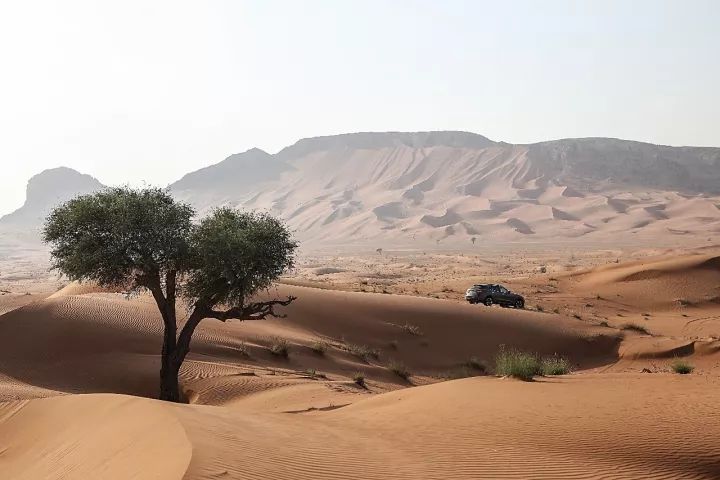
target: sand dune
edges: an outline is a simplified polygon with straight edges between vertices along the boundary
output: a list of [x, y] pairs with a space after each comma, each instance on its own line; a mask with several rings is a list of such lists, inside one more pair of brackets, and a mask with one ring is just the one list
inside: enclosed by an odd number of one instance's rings
[[[5, 404], [0, 417], [0, 444], [6, 448], [0, 466], [3, 472], [19, 472], [21, 478], [85, 478], [83, 474], [101, 472], [103, 478], [213, 479], [409, 478], [666, 479], [712, 479], [720, 475], [720, 452], [713, 438], [718, 426], [708, 420], [715, 417], [717, 378], [609, 375], [587, 375], [530, 383], [491, 378], [472, 378], [386, 393], [331, 410], [284, 414], [190, 405], [172, 405], [134, 397], [91, 395], [36, 400], [23, 404]], [[43, 449], [30, 447], [29, 437], [40, 434]], [[94, 416], [104, 415], [102, 428], [98, 430]], [[690, 397], [693, 408], [685, 408]], [[48, 455], [32, 454], [44, 450]]]
[[612, 264], [589, 271], [573, 274], [573, 280], [578, 282], [577, 288], [591, 289], [599, 294], [608, 296], [617, 295], [621, 289], [626, 302], [631, 302], [633, 306], [671, 309], [675, 308], [716, 304], [720, 307], [720, 257], [715, 254], [693, 254], [689, 255], [653, 258], [619, 264]]
[[[300, 298], [287, 309], [287, 318], [260, 322], [224, 323], [208, 320], [201, 325], [194, 339], [189, 360], [182, 372], [184, 388], [200, 403], [224, 403], [257, 391], [312, 381], [302, 377], [308, 368], [347, 382], [355, 371], [361, 371], [382, 390], [409, 385], [385, 368], [390, 360], [403, 361], [415, 375], [414, 383], [424, 383], [452, 373], [472, 356], [490, 363], [501, 344], [532, 350], [542, 354], [563, 354], [583, 369], [604, 364], [615, 359], [620, 339], [618, 335], [567, 318], [498, 309], [488, 312], [472, 306], [437, 300], [402, 296], [365, 294], [283, 286], [277, 294], [292, 293]], [[153, 301], [145, 297], [128, 300], [121, 294], [97, 293], [62, 295], [93, 288], [72, 286], [51, 297], [0, 316], [0, 370], [20, 383], [40, 388], [39, 397], [46, 391], [76, 393], [111, 392], [154, 397], [156, 393], [161, 333], [161, 323]], [[276, 358], [267, 348], [276, 338], [283, 338], [290, 343], [289, 359]], [[319, 356], [309, 348], [319, 340], [328, 344], [326, 355]], [[419, 335], [408, 334], [403, 328], [407, 323], [419, 329]], [[0, 393], [8, 399], [15, 398], [12, 388]], [[287, 375], [279, 376], [267, 368], [283, 370]], [[369, 354], [359, 355], [360, 347]]]
[[[131, 297], [89, 285], [73, 284], [0, 315], [0, 478], [39, 479], [313, 479], [445, 479], [714, 479], [720, 476], [720, 449], [714, 440], [720, 432], [716, 421], [720, 336], [710, 335], [720, 323], [711, 296], [719, 284], [717, 251], [708, 249], [684, 256], [667, 251], [655, 256], [566, 272], [513, 280], [532, 301], [563, 301], [561, 314], [473, 306], [461, 303], [455, 286], [448, 300], [280, 285], [271, 295], [295, 294], [299, 299], [284, 311], [288, 317], [258, 322], [204, 322], [198, 330], [181, 374], [181, 387], [188, 404], [169, 404], [150, 399], [157, 394], [161, 324], [154, 302], [146, 296]], [[549, 355], [557, 353], [572, 360], [574, 374], [525, 382], [485, 375], [467, 365], [470, 356], [490, 364], [501, 344]], [[446, 283], [423, 254], [407, 265], [386, 259], [395, 269], [381, 270], [375, 253], [371, 278], [420, 281], [422, 271], [430, 283]], [[508, 259], [458, 256], [453, 264], [496, 271]], [[691, 376], [669, 374], [666, 364], [676, 357], [688, 358], [699, 369]], [[351, 273], [346, 267], [312, 266], [313, 276], [333, 278]], [[267, 348], [280, 338], [289, 342], [289, 358], [273, 355]], [[401, 361], [412, 373], [408, 382], [387, 369], [390, 361]], [[620, 323], [632, 321], [648, 326], [649, 334], [619, 330]], [[586, 305], [577, 319], [567, 313], [568, 302]], [[366, 375], [366, 388], [352, 382], [355, 371]], [[680, 292], [689, 304], [667, 299], [670, 292]], [[324, 354], [313, 351], [317, 342], [325, 342]], [[414, 274], [409, 280], [400, 274], [407, 266]], [[595, 318], [609, 318], [603, 327]]]
[[0, 404], [0, 472], [3, 478], [20, 480], [101, 478], [106, 479], [146, 479], [173, 480], [182, 478], [191, 459], [192, 447], [181, 424], [161, 403], [116, 395], [95, 395], [91, 396], [68, 396]]

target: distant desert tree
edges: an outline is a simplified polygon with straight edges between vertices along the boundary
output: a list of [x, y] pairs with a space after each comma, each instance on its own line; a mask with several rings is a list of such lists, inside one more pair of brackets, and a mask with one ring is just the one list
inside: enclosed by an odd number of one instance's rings
[[473, 245], [475, 245], [477, 238], [473, 236], [474, 237], [470, 237], [472, 238], [470, 239]]
[[376, 253], [380, 254], [381, 255], [382, 255], [383, 249], [381, 248], [377, 248], [376, 251]]
[[[228, 208], [219, 208], [195, 224], [191, 221], [196, 212], [189, 206], [176, 201], [164, 190], [153, 188], [136, 189], [119, 187], [75, 198], [56, 208], [47, 218], [43, 232], [44, 241], [50, 244], [54, 268], [73, 280], [97, 282], [101, 286], [120, 287], [132, 292], [149, 291], [157, 304], [164, 324], [160, 377], [160, 400], [180, 401], [178, 381], [179, 370], [190, 349], [191, 338], [198, 324], [205, 318], [221, 320], [258, 320], [277, 315], [273, 308], [288, 305], [296, 298], [291, 296], [281, 300], [258, 301], [254, 294], [267, 290], [282, 273], [293, 267], [297, 245], [288, 229], [282, 222], [267, 214], [239, 212]], [[187, 319], [180, 329], [176, 315], [176, 303], [179, 299], [188, 310]]]

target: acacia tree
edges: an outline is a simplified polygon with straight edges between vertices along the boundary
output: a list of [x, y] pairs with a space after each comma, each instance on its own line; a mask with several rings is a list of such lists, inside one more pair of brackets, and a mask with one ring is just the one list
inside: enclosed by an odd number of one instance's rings
[[[192, 220], [196, 212], [188, 205], [174, 200], [167, 191], [155, 188], [134, 189], [126, 187], [117, 187], [73, 199], [54, 209], [45, 221], [43, 240], [50, 244], [54, 268], [72, 280], [91, 281], [106, 287], [120, 287], [132, 292], [149, 291], [157, 304], [164, 326], [160, 376], [160, 400], [180, 401], [178, 372], [189, 351], [193, 333], [202, 319], [232, 320], [259, 320], [271, 316], [282, 316], [275, 312], [275, 306], [288, 306], [296, 297], [258, 302], [254, 295], [269, 288], [273, 281], [294, 265], [297, 244], [286, 226], [276, 218], [263, 213], [241, 212], [228, 208], [218, 208], [194, 225]], [[189, 310], [185, 324], [178, 325], [176, 309], [179, 300]]]

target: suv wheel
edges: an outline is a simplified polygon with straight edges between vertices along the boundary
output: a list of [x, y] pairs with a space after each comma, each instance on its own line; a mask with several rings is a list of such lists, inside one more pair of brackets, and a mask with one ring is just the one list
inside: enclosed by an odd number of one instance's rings
[[515, 303], [515, 308], [518, 309], [522, 309], [524, 308], [524, 304], [523, 300], [517, 300]]
[[492, 297], [488, 297], [484, 300], [484, 304], [487, 306], [492, 306], [493, 302], [493, 301]]

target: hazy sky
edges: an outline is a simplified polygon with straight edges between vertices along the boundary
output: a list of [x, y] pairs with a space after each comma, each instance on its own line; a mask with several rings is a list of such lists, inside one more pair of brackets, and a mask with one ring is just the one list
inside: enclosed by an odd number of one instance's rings
[[273, 152], [303, 137], [355, 131], [460, 129], [477, 132], [494, 139], [518, 143], [577, 136], [610, 136], [675, 145], [720, 145], [720, 1], [503, 1], [215, 1], [199, 0], [45, 1], [19, 0], [0, 3], [0, 215], [21, 206], [28, 177], [44, 169], [64, 165], [95, 176], [104, 184], [139, 183], [166, 185], [183, 174], [254, 146]]

